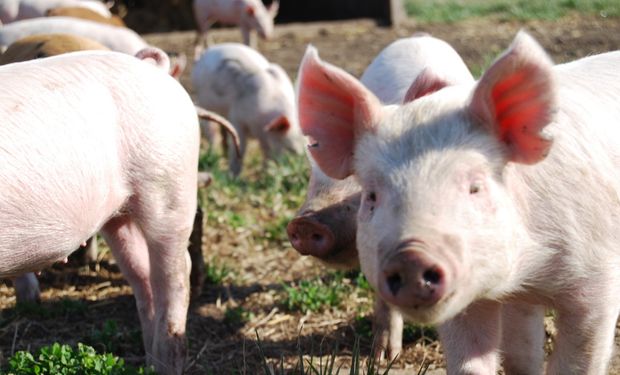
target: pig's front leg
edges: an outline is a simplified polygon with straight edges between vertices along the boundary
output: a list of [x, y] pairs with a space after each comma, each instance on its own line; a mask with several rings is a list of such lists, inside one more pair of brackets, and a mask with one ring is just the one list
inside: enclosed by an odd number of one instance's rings
[[[245, 129], [241, 129], [237, 128], [239, 139], [239, 155], [237, 155], [236, 150], [233, 143], [232, 137], [227, 137], [227, 141], [232, 143], [227, 145], [229, 164], [229, 169], [231, 174], [236, 177], [240, 174], [242, 167], [243, 160], [246, 149], [247, 141], [247, 137]], [[233, 124], [237, 124], [234, 121]]]
[[375, 297], [374, 310], [374, 319], [373, 326], [375, 341], [374, 355], [376, 359], [381, 359], [385, 350], [387, 360], [389, 361], [394, 359], [400, 354], [402, 347], [403, 319], [401, 314], [394, 309], [389, 307], [382, 299]]
[[618, 303], [619, 288], [609, 288], [610, 282], [590, 280], [592, 287], [588, 290], [574, 291], [563, 298], [563, 307], [556, 307], [556, 321], [557, 335], [554, 340], [555, 346], [546, 371], [549, 375], [562, 374], [579, 374], [598, 375], [607, 374], [607, 367], [612, 353], [616, 323], [619, 314]]
[[508, 375], [515, 374], [541, 374], [543, 370], [544, 354], [544, 342], [545, 338], [544, 319], [545, 307], [538, 305], [533, 305], [522, 303], [511, 303], [502, 305], [502, 342], [501, 347], [503, 355], [502, 362], [504, 373]]
[[473, 304], [454, 318], [441, 325], [438, 329], [447, 365], [447, 374], [472, 375], [493, 375], [497, 373], [499, 353], [501, 313], [501, 306], [498, 302], [486, 301], [481, 301]]
[[18, 277], [13, 280], [15, 291], [17, 303], [32, 303], [40, 301], [40, 292], [39, 283], [34, 273], [27, 273]]

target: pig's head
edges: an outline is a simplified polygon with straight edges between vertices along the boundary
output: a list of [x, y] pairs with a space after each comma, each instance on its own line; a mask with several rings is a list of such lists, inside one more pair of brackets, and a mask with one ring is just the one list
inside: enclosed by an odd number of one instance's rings
[[300, 68], [299, 108], [301, 128], [314, 146], [309, 149], [318, 166], [330, 177], [342, 179], [354, 174], [363, 190], [358, 215], [357, 243], [362, 270], [382, 299], [398, 308], [410, 319], [427, 323], [439, 323], [454, 316], [475, 300], [499, 298], [514, 284], [520, 251], [529, 244], [525, 226], [520, 217], [519, 194], [511, 188], [517, 164], [533, 164], [545, 159], [552, 142], [540, 132], [552, 121], [555, 106], [552, 63], [539, 45], [525, 33], [520, 33], [512, 45], [474, 85], [448, 86], [429, 69], [420, 74], [408, 92], [409, 104], [382, 107], [372, 93], [347, 73], [320, 60], [315, 50], [309, 48]]
[[286, 152], [297, 154], [303, 153], [305, 140], [300, 128], [299, 123], [295, 100], [295, 95], [292, 83], [287, 74], [282, 67], [276, 64], [270, 64], [267, 70], [267, 78], [258, 99], [259, 112], [266, 113], [262, 119], [266, 121], [264, 125], [264, 137], [259, 137], [265, 140], [268, 153], [272, 158], [276, 158]]
[[273, 33], [274, 23], [274, 19], [277, 14], [279, 6], [279, 2], [277, 1], [272, 2], [270, 6], [266, 8], [262, 3], [263, 2], [259, 0], [257, 1], [249, 1], [243, 10], [242, 16], [243, 24], [247, 25], [252, 29], [256, 30], [260, 37], [264, 39], [269, 39]]
[[359, 267], [359, 261], [356, 244], [356, 218], [360, 200], [360, 187], [352, 176], [343, 180], [334, 179], [325, 175], [316, 164], [310, 155], [307, 155], [311, 165], [311, 173], [306, 200], [294, 219], [287, 226], [287, 234], [292, 245], [300, 254], [312, 256], [329, 266], [342, 269], [351, 269]]

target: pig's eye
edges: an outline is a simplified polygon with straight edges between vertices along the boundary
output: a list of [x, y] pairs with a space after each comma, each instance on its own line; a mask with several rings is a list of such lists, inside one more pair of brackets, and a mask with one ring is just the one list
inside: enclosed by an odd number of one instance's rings
[[375, 192], [372, 192], [368, 193], [368, 199], [370, 202], [375, 203], [376, 201], [376, 194]]
[[471, 183], [469, 190], [469, 192], [471, 195], [476, 194], [482, 190], [482, 183], [479, 181], [475, 181]]

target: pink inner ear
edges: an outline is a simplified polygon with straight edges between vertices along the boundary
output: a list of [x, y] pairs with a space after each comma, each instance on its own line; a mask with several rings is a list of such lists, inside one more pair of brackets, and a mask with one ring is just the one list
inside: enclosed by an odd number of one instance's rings
[[280, 116], [279, 116], [273, 120], [265, 127], [265, 131], [281, 133], [285, 133], [290, 127], [290, 123], [288, 119], [283, 115], [282, 115]]
[[300, 79], [298, 100], [300, 125], [303, 133], [313, 139], [314, 144], [309, 151], [323, 172], [332, 178], [343, 179], [352, 174], [352, 159], [354, 148], [354, 140], [357, 132], [361, 132], [372, 127], [375, 114], [379, 106], [378, 100], [360, 83], [354, 78], [340, 69], [320, 61], [314, 49], [308, 48], [300, 69]]
[[513, 151], [513, 160], [519, 162], [530, 164], [538, 161], [545, 157], [552, 142], [540, 134], [542, 128], [550, 122], [550, 104], [547, 98], [547, 81], [536, 80], [535, 67], [525, 67], [516, 71], [504, 78], [493, 87], [491, 97], [495, 111], [499, 139], [508, 144]]
[[445, 87], [449, 86], [449, 83], [444, 79], [440, 77], [429, 69], [424, 69], [416, 78], [408, 90], [403, 101], [403, 104], [433, 93], [440, 90]]

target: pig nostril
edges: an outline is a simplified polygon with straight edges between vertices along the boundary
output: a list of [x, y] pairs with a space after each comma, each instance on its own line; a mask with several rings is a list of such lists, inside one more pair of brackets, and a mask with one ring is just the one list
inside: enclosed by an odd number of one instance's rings
[[321, 234], [315, 233], [314, 232], [311, 237], [314, 242], [321, 242], [323, 240], [323, 236]]
[[423, 273], [422, 277], [425, 285], [427, 286], [436, 285], [440, 283], [441, 279], [441, 274], [438, 270], [433, 268], [428, 270]]
[[394, 274], [394, 275], [387, 277], [387, 280], [388, 286], [392, 294], [395, 296], [397, 295], [399, 290], [403, 287], [403, 282], [401, 276], [398, 274]]

